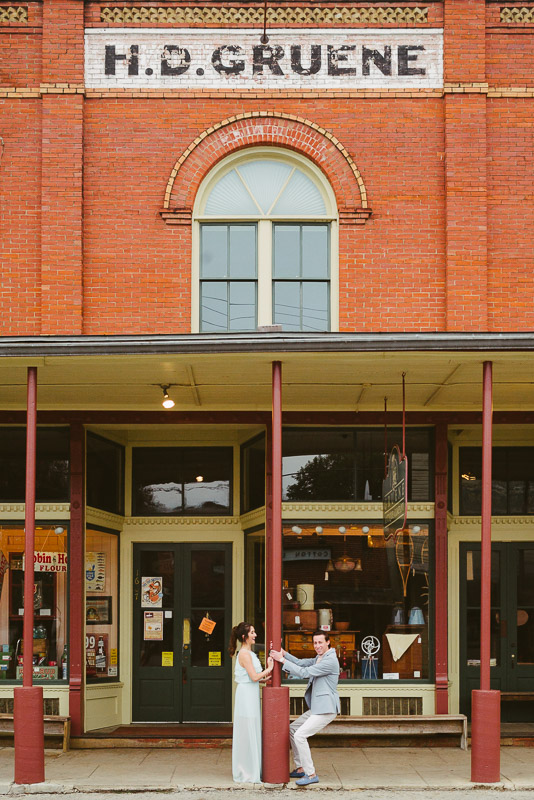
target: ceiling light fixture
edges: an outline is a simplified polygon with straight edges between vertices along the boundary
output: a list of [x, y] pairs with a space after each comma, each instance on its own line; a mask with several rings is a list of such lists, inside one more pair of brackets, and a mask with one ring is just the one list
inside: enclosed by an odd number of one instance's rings
[[166, 409], [170, 409], [175, 406], [175, 402], [169, 397], [168, 390], [171, 385], [161, 385], [163, 392], [163, 397], [162, 406]]

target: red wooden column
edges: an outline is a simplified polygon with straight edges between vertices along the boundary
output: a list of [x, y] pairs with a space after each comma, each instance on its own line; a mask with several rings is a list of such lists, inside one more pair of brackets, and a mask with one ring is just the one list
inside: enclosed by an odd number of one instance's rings
[[448, 457], [447, 424], [437, 424], [435, 431], [435, 570], [434, 576], [435, 598], [435, 709], [437, 714], [449, 714], [448, 693], [448, 553], [447, 530], [447, 479]]
[[71, 500], [70, 523], [69, 588], [70, 595], [69, 600], [70, 615], [69, 620], [69, 713], [71, 717], [71, 727], [73, 735], [82, 735], [84, 726], [83, 721], [85, 670], [84, 647], [84, 543], [85, 539], [84, 518], [85, 429], [81, 423], [72, 423], [70, 431], [70, 496]]
[[[266, 571], [267, 599], [266, 616], [267, 620], [266, 637], [266, 649], [269, 650], [271, 641], [274, 649], [280, 649], [282, 641], [282, 368], [280, 362], [272, 362], [272, 417], [271, 440], [271, 465], [272, 470], [271, 495], [266, 497], [266, 506], [271, 509], [266, 518]], [[289, 782], [289, 688], [281, 686], [281, 665], [275, 664], [271, 686], [267, 686], [263, 691], [262, 720], [263, 760], [262, 781], [271, 784], [281, 784]]]
[[23, 663], [23, 686], [14, 688], [14, 729], [15, 763], [14, 779], [16, 784], [31, 784], [43, 782], [45, 778], [44, 753], [43, 693], [42, 686], [32, 686], [33, 666], [33, 634], [35, 511], [36, 459], [37, 367], [29, 367], [27, 374], [27, 410], [26, 455], [25, 518], [25, 544], [24, 549], [25, 567], [24, 576]]
[[481, 567], [480, 689], [472, 691], [472, 721], [471, 781], [475, 782], [494, 783], [500, 781], [500, 691], [490, 690], [491, 584], [491, 523], [492, 457], [492, 362], [484, 362], [483, 369], [482, 469]]

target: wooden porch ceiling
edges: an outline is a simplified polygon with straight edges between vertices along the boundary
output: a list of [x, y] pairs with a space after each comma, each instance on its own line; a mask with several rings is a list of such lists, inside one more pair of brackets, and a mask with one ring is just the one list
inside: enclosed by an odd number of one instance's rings
[[6, 357], [0, 360], [0, 410], [21, 410], [25, 409], [27, 365], [38, 367], [38, 409], [43, 410], [86, 410], [161, 411], [162, 385], [171, 385], [169, 393], [176, 404], [175, 410], [191, 411], [240, 410], [269, 411], [271, 402], [271, 362], [279, 359], [283, 365], [283, 404], [286, 411], [382, 411], [386, 395], [389, 410], [400, 410], [402, 403], [402, 373], [406, 372], [406, 400], [409, 411], [477, 411], [481, 409], [483, 360], [491, 360], [494, 365], [494, 409], [505, 411], [534, 410], [534, 353], [525, 352], [274, 352], [89, 355], [30, 357]]

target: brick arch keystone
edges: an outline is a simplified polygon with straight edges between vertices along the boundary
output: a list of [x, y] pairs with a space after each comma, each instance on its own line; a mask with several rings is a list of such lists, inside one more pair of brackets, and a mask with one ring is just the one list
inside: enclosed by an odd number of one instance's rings
[[161, 214], [168, 224], [189, 224], [195, 197], [202, 180], [215, 164], [233, 152], [246, 147], [272, 145], [294, 150], [308, 157], [324, 172], [335, 193], [341, 222], [363, 224], [371, 214], [365, 184], [355, 163], [348, 152], [334, 135], [314, 122], [297, 116], [274, 111], [260, 111], [236, 115], [219, 122], [204, 130], [179, 157], [172, 170], [166, 187], [164, 205]]

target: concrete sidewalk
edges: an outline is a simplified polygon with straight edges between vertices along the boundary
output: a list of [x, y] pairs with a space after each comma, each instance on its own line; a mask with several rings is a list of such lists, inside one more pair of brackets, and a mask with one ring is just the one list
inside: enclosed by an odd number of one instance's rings
[[[231, 748], [208, 749], [114, 749], [72, 750], [67, 753], [55, 750], [46, 750], [46, 783], [31, 787], [32, 792], [52, 793], [77, 791], [82, 792], [123, 791], [127, 792], [158, 791], [176, 792], [193, 789], [251, 789], [251, 784], [234, 784], [231, 775]], [[456, 748], [367, 748], [348, 747], [344, 748], [312, 748], [320, 783], [313, 790], [394, 789], [398, 790], [465, 789], [475, 787], [470, 782], [470, 753]], [[534, 789], [534, 747], [503, 747], [501, 751], [501, 786], [505, 789]], [[0, 795], [20, 793], [22, 788], [13, 785], [14, 749], [5, 747], [0, 749]], [[293, 780], [289, 786], [298, 791]]]

